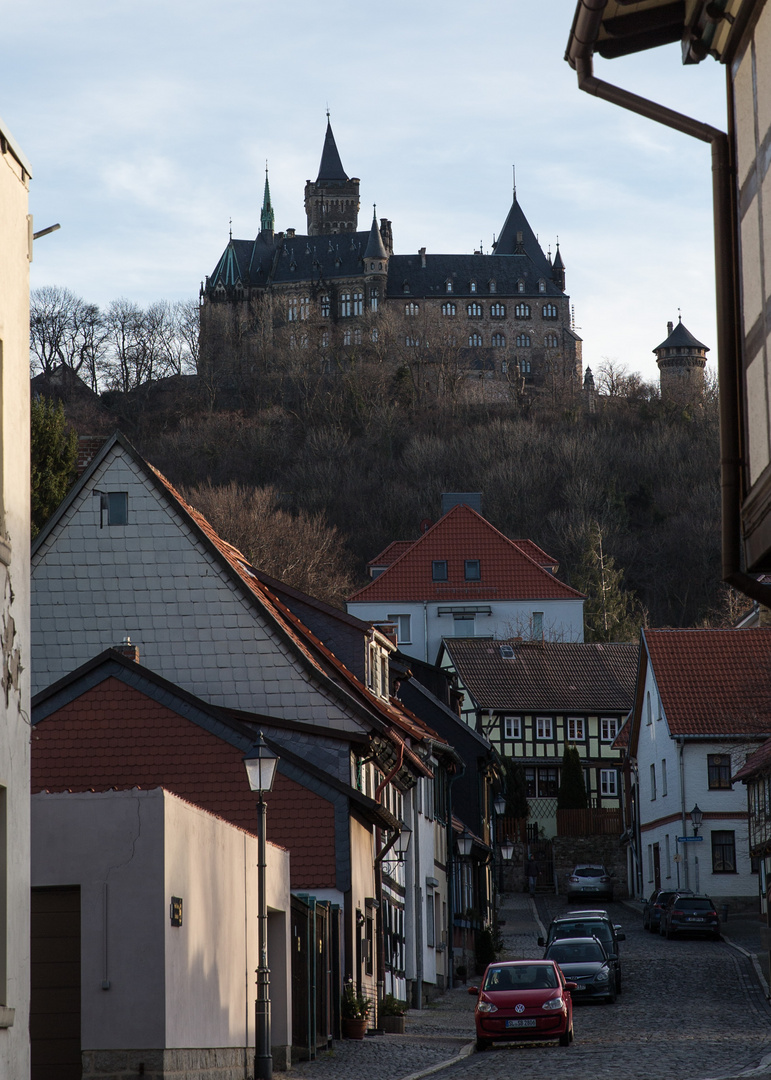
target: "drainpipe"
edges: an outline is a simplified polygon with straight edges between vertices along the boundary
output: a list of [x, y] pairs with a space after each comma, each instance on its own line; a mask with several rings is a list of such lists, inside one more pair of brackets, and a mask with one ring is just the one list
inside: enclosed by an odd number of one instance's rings
[[427, 607], [427, 602], [423, 601], [424, 613], [424, 661], [428, 664], [428, 630]]
[[[378, 1005], [377, 1028], [380, 1029], [382, 1004], [385, 994], [385, 967], [384, 926], [382, 870], [383, 861], [396, 842], [400, 833], [395, 831], [391, 838], [376, 855], [374, 860], [375, 882], [375, 894], [378, 905], [376, 914], [377, 924], [377, 971]], [[402, 767], [404, 754], [404, 742], [399, 740], [397, 759], [393, 768], [376, 788], [374, 798], [376, 802], [380, 804], [382, 792], [389, 783]]]
[[[679, 749], [679, 763], [680, 779], [681, 801], [681, 819], [682, 831], [681, 835], [686, 836], [685, 784], [684, 763], [684, 739], [681, 738], [677, 740]], [[684, 853], [684, 866], [685, 888], [690, 889], [689, 876], [689, 870], [687, 844]]]
[[423, 892], [421, 884], [420, 843], [420, 824], [418, 807], [417, 784], [413, 791], [413, 839], [414, 891], [416, 960], [416, 975], [413, 993], [413, 1007], [421, 1011], [422, 1005], [424, 960], [423, 951]]
[[456, 904], [454, 866], [455, 862], [454, 849], [454, 836], [452, 826], [453, 813], [452, 802], [452, 791], [454, 783], [465, 775], [466, 769], [465, 763], [461, 763], [461, 768], [451, 779], [448, 785], [447, 856], [446, 860], [448, 883], [447, 893], [448, 899], [448, 979], [450, 984], [448, 988], [452, 988], [454, 984], [454, 921]]
[[747, 596], [771, 607], [771, 586], [762, 585], [752, 576], [741, 569], [741, 539], [742, 457], [739, 415], [739, 379], [740, 373], [739, 278], [735, 208], [735, 178], [728, 136], [720, 130], [599, 79], [593, 73], [593, 46], [598, 37], [607, 0], [580, 0], [570, 37], [566, 59], [576, 71], [580, 89], [627, 110], [710, 144], [712, 149], [713, 193], [720, 433], [721, 458], [722, 558], [722, 579]]

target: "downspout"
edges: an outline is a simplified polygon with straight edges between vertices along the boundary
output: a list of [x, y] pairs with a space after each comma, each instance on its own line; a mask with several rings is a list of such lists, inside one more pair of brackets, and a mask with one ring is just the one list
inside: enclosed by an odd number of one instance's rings
[[712, 145], [713, 219], [714, 227], [721, 467], [722, 579], [750, 598], [771, 607], [771, 586], [765, 586], [741, 569], [741, 475], [742, 457], [739, 412], [740, 334], [738, 317], [739, 301], [739, 277], [734, 194], [735, 180], [728, 136], [720, 130], [599, 79], [593, 73], [593, 47], [598, 37], [607, 0], [579, 0], [566, 58], [577, 74], [579, 88], [604, 100]]
[[[681, 819], [682, 831], [681, 835], [686, 836], [685, 784], [684, 759], [684, 739], [681, 738], [677, 740], [679, 749], [679, 760], [681, 803]], [[684, 863], [685, 879], [684, 888], [690, 889], [689, 874], [689, 869], [687, 845], [685, 845], [684, 856]]]
[[415, 956], [416, 972], [412, 1007], [421, 1011], [422, 1007], [424, 958], [423, 953], [423, 891], [421, 885], [420, 840], [420, 827], [417, 792], [416, 786], [413, 799], [413, 831], [414, 841], [413, 854], [414, 876], [415, 938], [416, 952]]
[[461, 769], [451, 779], [448, 785], [447, 855], [448, 894], [448, 978], [450, 985], [448, 989], [453, 988], [455, 975], [454, 960], [454, 922], [456, 903], [454, 866], [455, 862], [454, 849], [454, 838], [452, 826], [453, 813], [452, 800], [452, 789], [455, 782], [463, 777], [466, 771], [465, 763], [461, 762]]
[[[374, 858], [375, 896], [378, 903], [376, 918], [377, 922], [377, 966], [378, 1012], [376, 1026], [380, 1028], [382, 1002], [385, 995], [385, 964], [382, 865], [383, 861], [396, 842], [401, 830], [394, 833], [390, 840], [380, 850]], [[383, 790], [398, 772], [402, 766], [404, 754], [404, 742], [399, 739], [397, 760], [392, 770], [381, 782], [375, 790], [374, 799], [379, 805]]]

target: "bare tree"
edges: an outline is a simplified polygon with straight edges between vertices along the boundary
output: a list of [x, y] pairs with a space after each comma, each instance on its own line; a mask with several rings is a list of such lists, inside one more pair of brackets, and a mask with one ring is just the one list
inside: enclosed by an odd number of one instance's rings
[[83, 371], [93, 390], [96, 390], [100, 363], [103, 355], [106, 333], [100, 310], [96, 305], [86, 303], [68, 289], [54, 286], [46, 286], [32, 291], [30, 307], [30, 332], [31, 368], [50, 376], [56, 367], [64, 363], [75, 373]]

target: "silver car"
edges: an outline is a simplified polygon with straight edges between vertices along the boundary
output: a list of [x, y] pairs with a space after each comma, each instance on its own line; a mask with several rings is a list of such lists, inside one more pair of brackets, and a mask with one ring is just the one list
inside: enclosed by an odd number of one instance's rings
[[613, 878], [602, 864], [578, 864], [567, 877], [567, 901], [597, 897], [613, 900]]

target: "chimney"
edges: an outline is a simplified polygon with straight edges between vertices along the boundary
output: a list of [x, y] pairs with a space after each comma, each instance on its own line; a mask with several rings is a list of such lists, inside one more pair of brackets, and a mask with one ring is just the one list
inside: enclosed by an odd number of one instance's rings
[[77, 477], [81, 476], [93, 458], [101, 448], [105, 441], [103, 436], [87, 436], [79, 436], [78, 443], [76, 467]]
[[426, 267], [426, 249], [427, 248], [423, 247], [419, 249], [419, 253], [421, 260], [421, 266], [424, 270]]
[[288, 228], [286, 231], [286, 236], [288, 239], [295, 238], [296, 232], [295, 228]]
[[395, 646], [397, 646], [397, 625], [392, 622], [381, 622], [377, 623], [373, 623], [373, 627], [391, 643]]
[[461, 504], [465, 504], [481, 515], [481, 507], [482, 493], [442, 493], [441, 498], [441, 514], [443, 516], [456, 505]]
[[113, 650], [118, 653], [136, 663], [139, 663], [140, 657], [139, 646], [131, 644], [130, 636], [126, 636], [120, 644], [113, 646]]
[[668, 321], [667, 324], [667, 335], [670, 336], [673, 332], [674, 327], [672, 321]]

